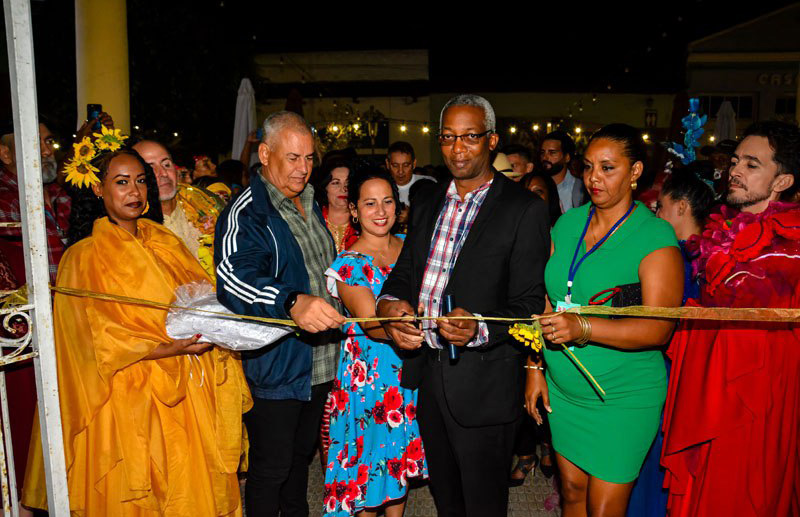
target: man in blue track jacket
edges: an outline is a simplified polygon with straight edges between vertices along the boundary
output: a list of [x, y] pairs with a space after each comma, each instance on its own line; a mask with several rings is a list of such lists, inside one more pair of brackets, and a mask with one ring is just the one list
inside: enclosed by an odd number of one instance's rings
[[335, 257], [335, 247], [314, 198], [313, 186], [307, 185], [314, 159], [314, 141], [309, 126], [300, 115], [283, 111], [271, 115], [263, 122], [264, 136], [259, 148], [262, 173], [252, 175], [250, 185], [226, 209], [218, 220], [214, 242], [218, 300], [235, 313], [274, 318], [292, 318], [302, 331], [244, 357], [244, 370], [254, 398], [254, 407], [244, 418], [250, 440], [249, 467], [245, 495], [245, 505], [248, 516], [308, 516], [309, 511], [306, 499], [309, 460], [313, 454], [325, 402], [335, 373], [338, 342], [331, 331], [345, 322], [337, 303], [326, 290], [324, 273]]

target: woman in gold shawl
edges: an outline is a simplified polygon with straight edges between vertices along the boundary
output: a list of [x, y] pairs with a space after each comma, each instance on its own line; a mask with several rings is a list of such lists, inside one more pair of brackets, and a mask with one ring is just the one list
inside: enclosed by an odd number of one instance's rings
[[[54, 300], [56, 349], [70, 504], [74, 516], [216, 516], [241, 515], [242, 511], [237, 473], [243, 442], [241, 415], [253, 404], [236, 354], [202, 342], [201, 335], [188, 340], [170, 340], [165, 331], [166, 311], [57, 293]], [[123, 149], [102, 155], [93, 161], [100, 181], [77, 191], [69, 247], [60, 264], [57, 286], [133, 297], [167, 303], [174, 301], [175, 287], [191, 282], [211, 282], [201, 266], [176, 236], [158, 223], [160, 212], [154, 173], [135, 151]]]

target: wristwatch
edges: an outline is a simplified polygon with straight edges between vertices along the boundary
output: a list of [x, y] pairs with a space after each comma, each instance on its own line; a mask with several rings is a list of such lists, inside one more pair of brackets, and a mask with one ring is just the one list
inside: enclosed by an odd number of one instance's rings
[[299, 295], [302, 294], [300, 291], [292, 291], [287, 297], [284, 303], [284, 309], [286, 314], [290, 316], [290, 311], [296, 303]]

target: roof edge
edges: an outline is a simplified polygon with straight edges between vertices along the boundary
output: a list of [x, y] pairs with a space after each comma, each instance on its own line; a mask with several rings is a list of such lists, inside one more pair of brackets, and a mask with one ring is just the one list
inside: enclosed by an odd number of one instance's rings
[[790, 9], [800, 7], [800, 2], [796, 2], [776, 10], [764, 14], [756, 18], [740, 23], [694, 41], [690, 42], [688, 46], [691, 53], [694, 46], [708, 41], [719, 36], [732, 32], [739, 29], [759, 22], [765, 19], [779, 14]]

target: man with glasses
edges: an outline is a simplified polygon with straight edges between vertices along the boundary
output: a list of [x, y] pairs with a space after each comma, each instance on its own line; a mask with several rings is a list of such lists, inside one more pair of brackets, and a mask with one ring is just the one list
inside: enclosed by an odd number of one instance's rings
[[[39, 128], [42, 180], [44, 184], [44, 201], [50, 280], [51, 285], [55, 285], [57, 266], [65, 248], [71, 203], [71, 199], [56, 181], [58, 173], [58, 166], [55, 156], [55, 139], [45, 122], [40, 122]], [[21, 221], [15, 142], [12, 125], [9, 121], [5, 128], [0, 129], [0, 167], [0, 223], [17, 223]], [[12, 269], [20, 284], [25, 283], [24, 255], [22, 240], [22, 230], [18, 227], [0, 227], [0, 248], [7, 256]]]
[[[56, 142], [46, 123], [40, 121], [39, 130], [45, 220], [50, 284], [55, 285], [57, 266], [65, 249], [66, 235], [71, 205], [71, 199], [57, 182], [58, 167], [54, 154]], [[34, 372], [30, 362], [23, 362], [7, 372], [9, 414], [13, 423], [11, 435], [17, 476], [20, 481], [25, 470], [36, 404], [36, 393]], [[21, 219], [16, 152], [13, 123], [9, 120], [0, 129], [0, 223], [20, 223]], [[3, 289], [17, 288], [26, 283], [22, 228], [2, 226], [0, 230], [0, 267]], [[20, 329], [11, 334], [3, 332], [3, 337], [22, 337], [16, 334], [25, 332]]]
[[[457, 316], [525, 318], [543, 312], [545, 291], [543, 275], [550, 248], [548, 215], [545, 203], [491, 168], [490, 152], [498, 145], [493, 108], [487, 100], [476, 95], [459, 95], [448, 101], [441, 112], [439, 141], [445, 163], [455, 179], [443, 184], [415, 203], [410, 231], [395, 268], [387, 280], [377, 304], [377, 316], [443, 316], [442, 320], [384, 323], [387, 333], [399, 348], [409, 351], [402, 370], [402, 386], [419, 389], [418, 416], [430, 474], [432, 491], [439, 515], [478, 516], [506, 516], [508, 500], [508, 473], [514, 441], [523, 408], [524, 354], [511, 342], [507, 323], [448, 319]], [[449, 296], [453, 309], [445, 309]]]

